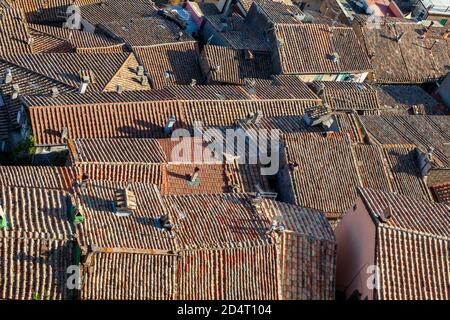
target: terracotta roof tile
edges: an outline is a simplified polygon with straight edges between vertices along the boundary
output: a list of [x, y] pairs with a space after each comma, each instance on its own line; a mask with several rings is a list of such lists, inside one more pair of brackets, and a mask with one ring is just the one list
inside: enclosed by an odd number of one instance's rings
[[[81, 72], [85, 71], [91, 74], [91, 82], [88, 86], [87, 91], [106, 91], [111, 82], [118, 82], [127, 84], [127, 81], [135, 81], [139, 85], [135, 72], [126, 72], [129, 66], [125, 66], [132, 60], [136, 61], [132, 53], [85, 53], [81, 54], [73, 53], [50, 53], [52, 54], [22, 55], [10, 56], [4, 60], [8, 62], [64, 84], [78, 89], [81, 79]], [[121, 74], [120, 72], [123, 66], [128, 67]], [[114, 86], [107, 91], [115, 91], [116, 87]], [[104, 60], [109, 62], [105, 65]], [[123, 89], [127, 90], [126, 85]]]
[[160, 199], [159, 191], [154, 186], [134, 183], [130, 185], [129, 190], [133, 192], [136, 198], [137, 208], [131, 216], [121, 217], [114, 215], [113, 204], [115, 200], [115, 192], [117, 188], [124, 188], [128, 185], [125, 183], [115, 183], [108, 181], [91, 181], [84, 190], [79, 190], [77, 194], [81, 205], [81, 211], [86, 220], [77, 226], [77, 232], [80, 246], [84, 248], [91, 244], [101, 248], [106, 248], [149, 249], [161, 250], [168, 253], [170, 251], [175, 249], [176, 243], [169, 233], [159, 226], [159, 218], [166, 211], [164, 203]]
[[[86, 300], [171, 300], [176, 299], [174, 286], [177, 284], [177, 257], [168, 255], [155, 255], [123, 253], [96, 253], [93, 258], [90, 267], [83, 274], [84, 285], [81, 291], [81, 299]], [[117, 270], [126, 270], [126, 273], [121, 273]]]
[[[157, 16], [153, 17], [134, 19], [130, 19], [106, 23], [102, 25], [108, 32], [134, 48], [138, 47], [172, 43], [176, 43], [180, 41], [192, 41], [193, 39], [176, 24], [166, 19]], [[180, 38], [180, 31], [182, 35]]]
[[68, 194], [59, 190], [50, 190], [39, 188], [28, 188], [1, 186], [0, 190], [1, 204], [9, 225], [8, 228], [0, 231], [0, 236], [5, 237], [12, 236], [19, 231], [25, 236], [29, 238], [34, 238], [36, 237], [44, 239], [65, 240], [69, 240], [74, 232], [74, 227], [72, 223], [73, 218], [70, 209], [70, 199]]
[[211, 101], [206, 100], [202, 101], [151, 101], [91, 104], [87, 101], [82, 104], [74, 105], [38, 106], [28, 107], [31, 125], [35, 139], [38, 145], [56, 144], [62, 144], [60, 133], [63, 127], [68, 128], [68, 139], [85, 138], [136, 137], [156, 138], [165, 136], [163, 130], [170, 116], [175, 115], [177, 120], [176, 127], [186, 127], [190, 129], [195, 121], [201, 121], [205, 127], [212, 126], [234, 126], [237, 120], [246, 118], [250, 112], [261, 111], [264, 117], [275, 117], [297, 115], [302, 115], [304, 110], [308, 106], [315, 105], [316, 101], [304, 100], [241, 100], [237, 101], [231, 100], [221, 100]]
[[[0, 75], [4, 78], [9, 68], [12, 74], [12, 81], [7, 84], [0, 84], [0, 92], [2, 95], [5, 106], [3, 107], [7, 114], [8, 120], [4, 122], [4, 131], [20, 126], [17, 122], [17, 115], [22, 105], [20, 98], [24, 95], [36, 95], [51, 96], [51, 88], [57, 88], [59, 93], [75, 92], [75, 89], [56, 80], [47, 77], [29, 70], [23, 67], [17, 66], [5, 60], [0, 59]], [[15, 84], [19, 86], [19, 97], [15, 99], [12, 99], [13, 85]]]
[[371, 114], [378, 114], [379, 104], [377, 91], [367, 84], [361, 84], [346, 82], [326, 82], [314, 82], [310, 85], [316, 92], [322, 88], [323, 88], [323, 92], [322, 96], [325, 103], [327, 103], [333, 110], [344, 111], [342, 110], [350, 111], [348, 110], [362, 111]]
[[296, 15], [300, 16], [302, 13], [298, 6], [293, 5], [289, 5], [283, 2], [274, 1], [268, 0], [253, 0], [253, 6], [258, 7], [258, 14], [263, 14], [271, 23], [276, 24], [302, 24], [301, 20], [296, 17]]
[[[75, 51], [79, 53], [88, 52], [122, 52], [123, 43], [111, 39], [103, 35], [76, 30], [72, 30], [65, 28], [61, 28], [38, 24], [29, 24], [30, 32], [34, 33], [34, 37], [37, 38], [33, 44], [33, 48], [37, 52], [68, 52]], [[69, 51], [63, 51], [64, 48], [69, 48]]]
[[[303, 24], [299, 25], [277, 25], [275, 32], [275, 37], [280, 44], [278, 49], [278, 58], [280, 61], [282, 74], [317, 73], [337, 73], [369, 71], [371, 69], [368, 58], [360, 45], [356, 36], [352, 29], [347, 27], [330, 27], [326, 25], [316, 24]], [[339, 56], [338, 62], [333, 62], [330, 56], [336, 52]]]
[[397, 106], [405, 110], [409, 110], [411, 107], [416, 106], [418, 107], [420, 112], [427, 114], [433, 114], [433, 108], [437, 103], [437, 101], [419, 86], [413, 85], [383, 85], [381, 86], [377, 86], [375, 87], [378, 92], [379, 97], [381, 105], [392, 106]]
[[204, 76], [212, 82], [217, 83], [245, 84], [246, 80], [255, 79], [269, 79], [272, 72], [272, 63], [270, 55], [248, 52], [244, 50], [237, 50], [225, 47], [212, 45], [205, 45], [201, 54], [201, 58], [203, 59], [202, 69]]
[[31, 166], [0, 166], [0, 186], [11, 186], [35, 188], [40, 188], [60, 190], [70, 190], [75, 178], [75, 173], [73, 169], [68, 167]]
[[198, 65], [198, 47], [196, 41], [189, 41], [187, 42], [180, 42], [169, 44], [164, 44], [147, 47], [143, 47], [135, 48], [134, 51], [142, 64], [146, 70], [154, 88], [160, 88], [176, 84], [190, 84], [193, 79], [198, 83], [202, 80], [200, 69]]
[[448, 300], [449, 296], [448, 281], [448, 275], [450, 271], [448, 260], [449, 254], [449, 239], [436, 238], [425, 234], [407, 232], [401, 229], [393, 228], [389, 228], [382, 226], [377, 230], [377, 258], [376, 262], [381, 270], [380, 278], [381, 284], [381, 288], [378, 292], [377, 298], [381, 300]]
[[67, 288], [67, 275], [66, 270], [72, 264], [73, 254], [73, 246], [72, 242], [49, 239], [35, 239], [22, 236], [14, 237], [4, 237], [0, 236], [0, 263], [2, 282], [0, 285], [0, 299], [29, 300], [35, 299], [50, 300], [73, 299], [73, 291]]
[[[172, 149], [181, 142], [168, 139], [82, 139], [69, 142], [70, 157], [72, 165], [79, 169], [79, 178], [83, 174], [94, 180], [106, 180], [118, 182], [126, 182], [130, 181], [156, 184], [164, 194], [183, 194], [202, 193], [206, 194], [228, 192], [255, 192], [258, 184], [264, 191], [271, 191], [266, 177], [261, 176], [260, 165], [242, 164], [232, 161], [225, 163], [225, 159], [209, 159], [202, 157], [205, 147], [201, 147], [203, 153], [196, 155], [197, 149], [193, 144], [188, 155], [181, 154], [182, 159], [172, 158]], [[195, 168], [199, 168], [199, 184], [193, 184], [188, 181]], [[132, 150], [140, 150], [138, 154]]]
[[153, 2], [149, 0], [118, 0], [92, 1], [79, 0], [80, 10], [83, 18], [93, 25], [101, 24], [133, 18], [141, 18], [151, 16], [156, 13], [156, 8]]
[[391, 217], [385, 221], [378, 222], [386, 227], [399, 228], [407, 231], [418, 232], [424, 234], [450, 239], [450, 222], [448, 218], [448, 210], [445, 205], [425, 200], [398, 194], [389, 193], [372, 189], [360, 189], [359, 192], [371, 214], [378, 218], [387, 207], [391, 207]]
[[234, 14], [226, 20], [227, 28], [221, 32], [221, 25], [223, 19], [221, 15], [209, 15], [205, 16], [206, 21], [210, 23], [215, 30], [225, 39], [227, 46], [237, 50], [249, 49], [250, 50], [262, 52], [267, 52], [271, 50], [262, 38], [251, 26], [247, 24], [243, 18], [237, 14]]
[[[359, 192], [366, 206], [378, 225], [376, 237], [376, 263], [381, 272], [380, 276], [381, 288], [376, 291], [376, 298], [384, 300], [439, 299], [448, 299], [449, 295], [448, 281], [449, 265], [448, 261], [450, 238], [450, 223], [448, 217], [448, 209], [445, 205], [404, 196], [370, 189], [360, 189]], [[380, 222], [379, 217], [386, 208], [390, 208], [391, 214], [389, 219]]]
[[[107, 206], [100, 206], [101, 199], [112, 197], [112, 192], [104, 190], [116, 188], [119, 184], [92, 182], [88, 189], [81, 192], [81, 197], [96, 199], [90, 206], [93, 214], [87, 213], [85, 221], [78, 227], [80, 243], [96, 245], [92, 262], [82, 265], [87, 281], [82, 291], [82, 298], [87, 299], [170, 299], [256, 299], [265, 298], [278, 299], [284, 297], [291, 299], [332, 299], [334, 290], [335, 243], [333, 234], [322, 213], [264, 199], [260, 206], [255, 206], [247, 195], [233, 194], [168, 196], [160, 197], [150, 188], [140, 184], [131, 184], [130, 189], [135, 191], [138, 208], [132, 217], [115, 217]], [[286, 227], [292, 234], [269, 232], [272, 217], [286, 214]], [[140, 248], [143, 242], [147, 242], [146, 249], [169, 246], [172, 250], [168, 252], [162, 250], [152, 254], [130, 253], [130, 248]], [[163, 214], [169, 214], [175, 227], [170, 231], [162, 231], [158, 218]], [[124, 270], [128, 270], [126, 284], [111, 277], [111, 271], [120, 266]], [[109, 291], [99, 290], [98, 286], [109, 281], [118, 284]], [[309, 271], [306, 279], [305, 272], [292, 273], [290, 269], [279, 269], [283, 266]], [[108, 254], [102, 249], [106, 243], [115, 246]], [[274, 241], [278, 236], [282, 242], [282, 251]], [[143, 210], [139, 207], [150, 203], [155, 204]], [[98, 232], [98, 226], [103, 226], [107, 232]], [[138, 285], [144, 280], [153, 286]], [[298, 252], [294, 260], [289, 252]], [[141, 242], [130, 242], [137, 237], [141, 238]], [[239, 288], [235, 287], [235, 279], [239, 279]], [[131, 227], [140, 231], [126, 232]], [[206, 209], [199, 214], [198, 207]], [[216, 277], [217, 272], [221, 272], [221, 277]], [[213, 261], [211, 267], [204, 267]], [[216, 223], [224, 219], [225, 223]], [[96, 220], [95, 224], [89, 220]], [[301, 247], [305, 249], [297, 251]]]
[[368, 54], [371, 59], [371, 63], [374, 69], [375, 81], [381, 83], [419, 83], [433, 81], [445, 75], [449, 71], [445, 69], [450, 63], [450, 58], [448, 54], [448, 44], [444, 39], [422, 38], [424, 27], [418, 26], [415, 22], [403, 19], [388, 18], [381, 22], [379, 27], [375, 28], [369, 24], [362, 22], [355, 24], [356, 28], [361, 30], [360, 32]]
[[446, 167], [450, 165], [449, 157], [450, 153], [449, 147], [450, 135], [450, 131], [449, 122], [446, 116], [407, 115], [384, 115], [380, 116], [359, 116], [360, 121], [368, 134], [370, 139], [379, 144], [412, 144], [418, 146], [423, 152], [427, 152], [431, 146], [434, 148], [433, 155], [433, 160], [436, 166], [442, 167]]
[[[298, 133], [284, 135], [286, 156], [282, 161], [282, 170], [287, 170], [290, 185], [288, 188], [293, 197], [291, 201], [299, 205], [322, 210], [331, 218], [338, 218], [346, 212], [356, 198], [356, 188], [361, 187], [379, 188], [388, 192], [396, 192], [421, 199], [432, 200], [417, 166], [416, 152], [413, 146], [385, 146], [381, 147], [374, 145], [354, 145], [347, 134], [337, 133], [325, 137], [318, 133]], [[297, 168], [291, 169], [289, 164], [297, 164]], [[288, 195], [281, 193], [285, 199]]]
[[31, 44], [29, 40], [31, 37], [22, 11], [15, 7], [8, 8], [4, 7], [0, 9], [0, 56], [2, 57], [9, 54], [32, 53], [33, 51]]
[[432, 189], [436, 197], [438, 202], [450, 205], [450, 182], [442, 184], [436, 184], [432, 186]]

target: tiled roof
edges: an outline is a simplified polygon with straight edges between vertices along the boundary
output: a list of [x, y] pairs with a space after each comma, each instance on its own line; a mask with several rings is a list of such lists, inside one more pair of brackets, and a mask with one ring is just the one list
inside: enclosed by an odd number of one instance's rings
[[[134, 48], [136, 47], [157, 45], [162, 44], [175, 43], [181, 41], [189, 41], [194, 40], [175, 23], [163, 18], [157, 17], [132, 19], [107, 23], [102, 26], [111, 33]], [[180, 32], [182, 33], [180, 38]]]
[[406, 110], [410, 109], [414, 106], [417, 106], [422, 113], [431, 114], [433, 113], [433, 107], [437, 104], [436, 100], [419, 86], [413, 85], [382, 85], [374, 87], [377, 89], [380, 102], [381, 105], [392, 106], [397, 106], [401, 108]]
[[[181, 142], [169, 139], [85, 139], [75, 140], [69, 144], [70, 154], [72, 165], [80, 168], [82, 173], [87, 175], [90, 179], [123, 182], [131, 181], [156, 184], [163, 194], [185, 194], [202, 193], [206, 194], [228, 192], [256, 192], [256, 184], [266, 191], [271, 191], [266, 177], [262, 176], [259, 165], [242, 164], [232, 161], [225, 163], [224, 159], [208, 159], [205, 147], [196, 145], [189, 146], [188, 154], [182, 154], [180, 159], [176, 158], [172, 159], [173, 149]], [[198, 184], [191, 184], [188, 179], [198, 167]], [[200, 147], [202, 152], [197, 152]]]
[[188, 41], [186, 42], [178, 42], [170, 44], [162, 44], [149, 47], [143, 47], [135, 48], [134, 51], [142, 64], [146, 70], [154, 88], [160, 88], [176, 84], [190, 84], [193, 79], [199, 84], [202, 78], [198, 63], [198, 46], [196, 41]]
[[123, 43], [108, 38], [104, 35], [81, 31], [38, 24], [29, 24], [30, 32], [34, 33], [35, 41], [32, 45], [36, 52], [66, 52], [61, 50], [67, 47], [79, 53], [88, 52], [122, 52]]
[[81, 73], [87, 72], [91, 77], [91, 82], [88, 86], [87, 91], [116, 91], [114, 84], [122, 84], [125, 90], [132, 86], [133, 91], [137, 88], [148, 89], [148, 86], [141, 86], [135, 70], [129, 70], [131, 66], [137, 67], [137, 63], [133, 54], [129, 53], [85, 53], [81, 54], [73, 53], [53, 53], [49, 54], [23, 55], [8, 56], [7, 60], [8, 62], [29, 70], [33, 72], [67, 85], [78, 89], [81, 79]]
[[79, 0], [80, 11], [83, 18], [93, 25], [110, 23], [110, 22], [126, 20], [133, 18], [141, 18], [151, 16], [156, 13], [156, 8], [153, 2], [149, 0], [120, 0], [90, 1]]
[[34, 166], [0, 166], [0, 186], [11, 186], [35, 188], [40, 188], [60, 190], [69, 190], [72, 186], [75, 178], [75, 174], [72, 168], [66, 167], [35, 166]]
[[384, 115], [380, 116], [358, 116], [369, 137], [373, 142], [381, 144], [412, 144], [418, 146], [422, 151], [426, 152], [432, 147], [434, 148], [433, 153], [433, 160], [436, 166], [446, 167], [450, 165], [449, 155], [450, 157], [450, 128], [448, 116], [405, 115]]
[[356, 189], [359, 185], [359, 180], [352, 154], [352, 150], [350, 140], [347, 135], [333, 135], [329, 138], [325, 138], [318, 134], [289, 134], [284, 137], [286, 148], [286, 158], [288, 162], [298, 163], [298, 170], [290, 171], [290, 178], [292, 182], [293, 191], [295, 198], [295, 203], [302, 206], [322, 210], [329, 215], [340, 215], [350, 207], [356, 197]]
[[45, 300], [73, 299], [73, 292], [67, 288], [67, 275], [66, 270], [72, 264], [73, 254], [73, 244], [68, 241], [63, 241], [51, 239], [28, 238], [19, 235], [16, 237], [4, 237], [0, 236], [0, 274], [2, 281], [0, 284], [0, 299], [27, 300], [36, 299]]
[[18, 126], [17, 119], [17, 114], [21, 107], [21, 103], [20, 98], [12, 99], [13, 85], [19, 85], [19, 97], [29, 94], [32, 95], [38, 95], [51, 96], [51, 89], [54, 87], [58, 89], [59, 93], [73, 92], [75, 89], [56, 80], [51, 79], [45, 76], [15, 65], [5, 60], [0, 59], [0, 75], [3, 77], [9, 68], [12, 74], [12, 81], [8, 84], [0, 84], [0, 93], [2, 94], [5, 105], [6, 106], [1, 108], [7, 113], [7, 121], [5, 118], [2, 128], [6, 131], [11, 128], [14, 128]]
[[419, 83], [437, 80], [448, 72], [447, 68], [450, 63], [450, 58], [448, 54], [448, 43], [443, 39], [429, 37], [425, 38], [420, 37], [424, 31], [424, 26], [418, 26], [416, 22], [403, 19], [390, 18], [375, 27], [369, 23], [361, 22], [356, 28], [361, 28], [362, 39], [370, 59], [374, 71], [375, 81], [381, 83]]
[[[358, 72], [370, 71], [371, 69], [368, 58], [363, 49], [360, 45], [354, 31], [348, 27], [330, 27], [326, 25], [316, 24], [284, 25], [277, 25], [275, 32], [275, 36], [278, 42], [278, 56], [281, 66], [281, 70], [282, 74], [335, 73]], [[330, 57], [336, 53], [339, 57], [335, 63]]]
[[432, 189], [436, 197], [438, 202], [446, 204], [450, 206], [450, 182], [442, 184], [437, 184], [432, 186]]
[[115, 192], [117, 188], [125, 188], [127, 184], [114, 183], [107, 181], [91, 181], [86, 188], [78, 191], [78, 196], [81, 206], [81, 212], [85, 218], [84, 222], [77, 226], [78, 241], [81, 247], [84, 248], [89, 245], [94, 245], [101, 248], [119, 248], [149, 250], [153, 249], [162, 251], [168, 253], [176, 248], [176, 242], [171, 236], [169, 232], [159, 226], [159, 217], [167, 211], [164, 204], [160, 198], [159, 193], [155, 186], [134, 183], [129, 186], [129, 190], [133, 192], [136, 198], [137, 208], [131, 216], [125, 217], [115, 216], [113, 209], [113, 203], [115, 199]]
[[[156, 255], [125, 253], [96, 253], [87, 272], [83, 273], [84, 284], [81, 291], [81, 300], [172, 300], [176, 298], [174, 288], [177, 283], [177, 263], [178, 257], [169, 255]], [[126, 270], [125, 274], [119, 271], [119, 270]]]
[[322, 97], [325, 103], [327, 103], [333, 110], [344, 111], [354, 110], [357, 111], [363, 111], [370, 114], [378, 114], [379, 104], [377, 91], [367, 84], [360, 84], [348, 82], [338, 82], [327, 81], [323, 82], [312, 82], [311, 87], [317, 92], [323, 87], [323, 92]]
[[31, 44], [29, 40], [30, 36], [26, 21], [22, 11], [15, 7], [8, 8], [4, 7], [0, 9], [0, 56], [2, 57], [9, 54], [27, 53], [31, 53], [33, 52]]
[[[251, 299], [266, 298], [277, 299], [283, 296], [289, 299], [330, 299], [334, 296], [335, 242], [333, 234], [322, 213], [268, 200], [255, 207], [248, 196], [233, 194], [168, 196], [159, 197], [156, 190], [141, 184], [128, 185], [136, 196], [137, 208], [130, 217], [115, 217], [106, 201], [112, 201], [113, 192], [119, 184], [92, 182], [81, 194], [82, 203], [86, 205], [85, 221], [78, 226], [79, 240], [83, 247], [89, 244], [96, 246], [92, 263], [85, 266], [87, 280], [82, 290], [82, 298], [154, 299], [216, 299], [229, 298]], [[284, 224], [289, 232], [278, 235], [269, 231], [272, 218], [286, 215]], [[163, 231], [158, 218], [164, 214], [170, 215], [174, 228], [170, 231]], [[110, 273], [120, 265], [121, 270], [127, 270], [127, 281], [123, 282]], [[98, 285], [112, 283], [116, 285], [100, 291]], [[138, 249], [146, 250], [155, 249], [154, 254], [140, 254]], [[281, 240], [280, 247], [274, 243], [277, 237]], [[239, 278], [239, 289], [233, 286]], [[107, 254], [104, 246], [112, 246]], [[216, 262], [206, 268], [205, 263]], [[291, 269], [306, 271], [293, 273]], [[144, 278], [149, 285], [141, 285]], [[216, 272], [220, 272], [222, 277], [216, 277]], [[200, 215], [199, 207], [204, 208]], [[305, 249], [297, 251], [301, 247]]]
[[325, 137], [318, 133], [298, 133], [284, 135], [286, 155], [286, 163], [297, 163], [298, 167], [288, 172], [295, 203], [302, 206], [323, 210], [331, 218], [339, 218], [351, 205], [356, 197], [356, 188], [361, 186], [380, 189], [390, 192], [394, 191], [419, 198], [430, 200], [430, 195], [417, 167], [414, 147], [408, 146], [385, 146], [381, 147], [372, 145], [354, 145], [347, 134], [336, 133]]
[[296, 16], [296, 15], [300, 16], [302, 13], [298, 6], [292, 5], [288, 5], [283, 2], [274, 1], [270, 0], [253, 0], [253, 6], [257, 6], [260, 8], [258, 12], [264, 14], [268, 19], [270, 21], [275, 24], [301, 24], [302, 22]]
[[[270, 51], [269, 47], [262, 37], [246, 23], [242, 17], [234, 13], [231, 17], [224, 18], [220, 15], [207, 15], [205, 18], [227, 43], [227, 46], [237, 50], [243, 50], [248, 49], [253, 51], [266, 52]], [[226, 30], [221, 30], [221, 26], [223, 19], [226, 19], [227, 26]]]
[[449, 238], [438, 238], [424, 234], [407, 232], [402, 229], [392, 228], [381, 226], [377, 231], [377, 258], [376, 262], [380, 269], [380, 284], [381, 288], [377, 293], [377, 298], [381, 300], [448, 300], [450, 296], [448, 284], [448, 275], [450, 271], [448, 260], [450, 254], [449, 250], [450, 242]]
[[68, 128], [68, 139], [87, 138], [135, 137], [155, 138], [164, 136], [163, 130], [170, 116], [175, 115], [177, 120], [176, 127], [191, 127], [195, 121], [201, 121], [204, 126], [234, 126], [237, 120], [246, 118], [252, 112], [261, 111], [264, 117], [274, 117], [298, 115], [302, 115], [306, 106], [316, 105], [316, 101], [304, 100], [244, 100], [240, 101], [228, 100], [214, 101], [152, 101], [112, 103], [102, 103], [94, 104], [87, 101], [83, 104], [75, 105], [40, 106], [28, 107], [32, 131], [38, 145], [61, 144], [60, 132], [64, 127]]
[[60, 240], [66, 240], [70, 238], [74, 231], [70, 209], [68, 202], [68, 194], [59, 190], [48, 190], [46, 189], [0, 186], [1, 204], [6, 215], [9, 226], [6, 230], [0, 231], [0, 234], [4, 237], [9, 237], [9, 234], [21, 232], [25, 237]]
[[74, 232], [71, 213], [68, 204], [68, 194], [62, 191], [30, 188], [11, 187], [1, 186], [0, 191], [0, 203], [5, 214], [8, 225], [7, 229], [0, 230], [0, 273], [3, 280], [0, 285], [0, 299], [72, 299], [72, 293], [66, 287], [67, 267], [72, 264], [73, 249], [70, 240]]
[[413, 232], [419, 232], [423, 234], [432, 235], [438, 237], [450, 239], [450, 221], [448, 218], [448, 209], [445, 205], [433, 202], [397, 194], [390, 193], [372, 189], [360, 189], [359, 193], [362, 197], [370, 213], [376, 218], [383, 215], [383, 211], [390, 206], [391, 212], [391, 217], [383, 221], [378, 221], [381, 225], [385, 225], [386, 227], [397, 228]]
[[272, 63], [270, 55], [250, 52], [246, 52], [245, 50], [237, 50], [225, 47], [212, 45], [205, 45], [201, 54], [203, 61], [202, 70], [205, 77], [216, 83], [245, 84], [246, 80], [255, 79], [269, 79], [272, 73]]
[[450, 182], [450, 168], [434, 168], [429, 171], [427, 179], [427, 185], [430, 187], [437, 184], [445, 184]]
[[9, 135], [9, 131], [10, 125], [9, 127], [10, 121], [9, 122], [10, 119], [7, 110], [5, 107], [1, 107], [0, 110], [0, 141], [4, 141], [8, 139]]
[[393, 178], [392, 185], [393, 191], [401, 194], [417, 198], [418, 199], [431, 200], [431, 196], [425, 184], [421, 178], [421, 174], [417, 158], [417, 154], [414, 146], [390, 145], [383, 145], [382, 147], [386, 163], [389, 171]]
[[73, 152], [70, 156], [74, 157], [76, 162], [107, 163], [149, 163], [158, 164], [166, 161], [166, 155], [157, 140], [151, 139], [81, 139], [73, 141]]
[[[449, 265], [450, 223], [448, 217], [448, 209], [445, 205], [371, 189], [360, 189], [359, 192], [366, 206], [378, 225], [376, 237], [376, 263], [381, 272], [380, 276], [381, 286], [376, 292], [378, 299], [396, 300], [411, 299], [442, 299], [447, 300], [449, 297], [448, 276], [450, 270]], [[379, 218], [385, 209], [390, 207], [391, 217], [383, 222]]]
[[[40, 0], [7, 0], [5, 1], [20, 8], [25, 12], [26, 17], [28, 21], [33, 22], [61, 22], [65, 21], [65, 14], [68, 6], [74, 2], [73, 0], [46, 0], [45, 2]], [[93, 2], [98, 0], [80, 0], [85, 2], [89, 1]]]

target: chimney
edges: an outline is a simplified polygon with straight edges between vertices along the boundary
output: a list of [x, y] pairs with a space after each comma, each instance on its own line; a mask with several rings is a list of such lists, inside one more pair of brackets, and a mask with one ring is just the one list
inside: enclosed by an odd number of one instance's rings
[[434, 150], [433, 146], [428, 150], [428, 154], [421, 151], [417, 148], [416, 149], [415, 148], [418, 161], [418, 162], [422, 177], [427, 177], [428, 173], [432, 167], [432, 158]]
[[183, 36], [183, 32], [181, 30], [178, 34], [177, 41], [180, 41], [181, 40]]
[[6, 213], [5, 213], [2, 205], [0, 205], [0, 229], [4, 229], [8, 228], [8, 222], [6, 217]]
[[381, 221], [383, 222], [387, 222], [392, 216], [392, 209], [390, 205], [387, 206], [389, 207], [387, 207], [383, 210], [379, 216]]
[[244, 52], [245, 55], [245, 59], [248, 60], [252, 60], [254, 59], [254, 55], [253, 54], [250, 50], [246, 49]]
[[161, 227], [169, 231], [173, 228], [173, 224], [171, 220], [169, 215], [167, 214], [165, 214], [160, 217], [160, 223]]
[[168, 120], [164, 129], [165, 136], [166, 135], [168, 135], [172, 133], [173, 129], [173, 127], [176, 121], [176, 117], [173, 115], [171, 116], [170, 116]]
[[59, 95], [59, 91], [57, 87], [52, 87], [51, 90], [51, 94], [52, 98], [57, 98]]
[[299, 164], [296, 162], [290, 162], [289, 161], [288, 166], [290, 170], [291, 171], [296, 172], [294, 171], [298, 171], [299, 167]]
[[264, 200], [263, 199], [262, 195], [258, 192], [256, 192], [255, 196], [251, 198], [251, 201], [252, 205], [256, 208], [258, 208], [260, 203]]
[[211, 71], [220, 72], [221, 68], [221, 66], [219, 65], [215, 65], [217, 66], [213, 66], [211, 67]]
[[406, 33], [407, 32], [403, 32], [398, 36], [396, 37], [396, 41], [399, 42], [400, 42]]
[[333, 52], [330, 56], [330, 60], [334, 62], [335, 63], [337, 63], [338, 62], [340, 58], [337, 52]]
[[88, 85], [90, 81], [90, 77], [88, 75], [84, 75], [82, 78], [79, 89], [79, 93], [82, 94], [84, 94], [86, 92]]
[[116, 91], [119, 95], [120, 94], [124, 91], [124, 89], [122, 85], [117, 85], [116, 87]]
[[189, 182], [193, 183], [197, 183], [197, 182], [199, 178], [199, 174], [200, 168], [196, 167], [195, 168], [193, 174], [190, 175]]
[[66, 141], [68, 137], [68, 129], [67, 127], [63, 127], [60, 133], [60, 136], [63, 141]]
[[11, 99], [14, 100], [18, 98], [20, 90], [19, 84], [13, 84], [12, 88]]
[[315, 83], [314, 87], [316, 94], [320, 97], [322, 96], [324, 92], [325, 86], [324, 84], [320, 82], [321, 83]]
[[30, 47], [31, 46], [34, 44], [34, 38], [30, 36], [27, 38], [27, 43]]
[[134, 193], [130, 190], [127, 188], [123, 188], [125, 189], [118, 189], [115, 191], [114, 214], [117, 216], [128, 216], [132, 215], [133, 211], [137, 209], [136, 199]]
[[195, 79], [191, 79], [191, 83], [190, 84], [191, 86], [195, 86], [197, 84], [197, 80]]
[[140, 64], [137, 68], [136, 73], [138, 76], [143, 76], [144, 74], [144, 67], [141, 65]]
[[4, 82], [4, 84], [8, 84], [12, 82], [13, 79], [12, 74], [12, 70], [11, 68], [7, 68], [6, 71]]

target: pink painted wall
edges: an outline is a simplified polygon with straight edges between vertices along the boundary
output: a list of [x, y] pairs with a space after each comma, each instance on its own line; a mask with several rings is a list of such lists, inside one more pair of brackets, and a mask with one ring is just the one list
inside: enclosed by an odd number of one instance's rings
[[361, 294], [361, 300], [367, 296], [369, 300], [373, 299], [373, 290], [369, 289], [367, 285], [367, 279], [371, 275], [367, 273], [367, 267], [374, 264], [375, 244], [375, 225], [366, 209], [362, 200], [359, 198], [355, 201], [356, 209], [351, 208], [340, 222], [335, 230], [337, 245], [337, 265], [336, 286], [338, 291], [345, 292], [346, 299], [350, 296], [356, 288]]

